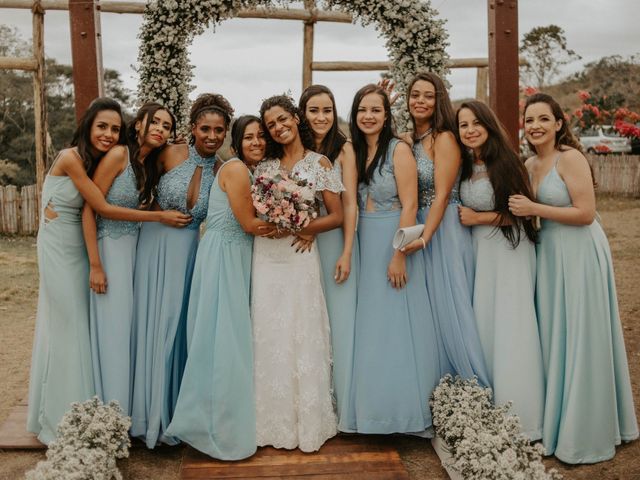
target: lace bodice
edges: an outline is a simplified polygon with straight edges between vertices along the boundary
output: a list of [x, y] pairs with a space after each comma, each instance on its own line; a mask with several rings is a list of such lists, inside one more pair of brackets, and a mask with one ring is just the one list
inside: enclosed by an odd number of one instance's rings
[[361, 210], [366, 211], [368, 201], [370, 198], [375, 211], [388, 211], [401, 209], [401, 204], [399, 199], [395, 177], [393, 157], [394, 151], [400, 140], [394, 138], [390, 142], [386, 157], [381, 169], [378, 166], [374, 171], [371, 181], [368, 185], [361, 181], [358, 186], [358, 205]]
[[[252, 235], [245, 233], [233, 213], [226, 193], [221, 188], [217, 180], [214, 180], [209, 197], [208, 210], [208, 214], [206, 220], [206, 232], [216, 232], [228, 243], [248, 242], [251, 243], [253, 239]], [[221, 170], [228, 164], [232, 162], [242, 162], [237, 158], [232, 158], [223, 164], [218, 173], [218, 178]], [[248, 173], [247, 181], [252, 183], [253, 179], [251, 173]]]
[[494, 192], [490, 180], [487, 174], [487, 170], [485, 164], [479, 164], [473, 163], [473, 173], [471, 177], [460, 184], [460, 195], [462, 204], [476, 211], [491, 211], [495, 209]]
[[[218, 157], [210, 157], [206, 158], [199, 155], [193, 146], [189, 146], [189, 157], [180, 164], [167, 172], [160, 178], [157, 191], [157, 202], [163, 210], [175, 210], [192, 215], [192, 222], [185, 229], [197, 229], [207, 215], [210, 190], [214, 179], [213, 169]], [[202, 167], [202, 174], [198, 198], [191, 211], [187, 207], [187, 193], [193, 176], [197, 167]]]
[[[420, 208], [429, 207], [435, 198], [435, 191], [434, 164], [427, 154], [421, 141], [414, 142], [412, 149], [417, 162], [418, 178], [418, 202]], [[449, 196], [449, 204], [460, 204], [460, 197], [458, 188], [460, 171]]]
[[[135, 209], [139, 207], [139, 193], [137, 189], [137, 184], [134, 171], [129, 158], [126, 167], [114, 180], [106, 196], [106, 201], [112, 205]], [[137, 235], [141, 224], [138, 222], [113, 220], [98, 216], [97, 221], [97, 236], [99, 239], [105, 237], [118, 238], [124, 235]]]

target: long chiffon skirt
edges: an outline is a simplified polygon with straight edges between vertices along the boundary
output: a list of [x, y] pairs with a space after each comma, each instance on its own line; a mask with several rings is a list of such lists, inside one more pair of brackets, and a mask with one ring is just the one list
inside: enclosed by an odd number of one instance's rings
[[94, 378], [98, 397], [106, 403], [112, 400], [117, 400], [126, 415], [130, 415], [130, 399], [131, 371], [130, 344], [133, 315], [133, 292], [134, 272], [138, 235], [123, 235], [118, 238], [104, 237], [98, 240], [98, 247], [108, 284], [107, 291], [104, 295], [90, 291], [90, 331]]
[[414, 433], [427, 436], [431, 435], [432, 420], [428, 400], [440, 377], [436, 332], [424, 280], [424, 261], [420, 254], [407, 257], [408, 282], [403, 289], [393, 289], [387, 278], [387, 268], [393, 254], [392, 239], [399, 223], [400, 212], [360, 212], [358, 236], [360, 254], [353, 368], [348, 393], [349, 404], [340, 426], [342, 431], [377, 434], [400, 433]]
[[593, 463], [613, 458], [616, 444], [638, 438], [638, 427], [635, 413], [627, 360], [618, 309], [610, 249], [604, 232], [597, 221], [588, 226], [571, 226], [545, 221], [541, 230], [537, 254], [538, 270], [536, 304], [538, 312], [543, 358], [547, 384], [543, 432], [543, 443], [547, 452], [568, 463]]
[[57, 426], [63, 416], [70, 408], [72, 402], [82, 402], [94, 396], [94, 388], [89, 335], [89, 310], [88, 261], [80, 223], [69, 223], [61, 213], [57, 219], [41, 222], [37, 242], [37, 251], [39, 271], [39, 294], [29, 387], [27, 430], [36, 434], [42, 443], [48, 444], [55, 439]]
[[256, 425], [253, 374], [252, 328], [250, 314], [250, 294], [252, 239], [246, 235], [231, 242], [225, 239], [223, 232], [208, 229], [199, 245], [194, 271], [187, 318], [190, 335], [187, 361], [173, 418], [166, 433], [176, 437], [210, 456], [224, 460], [237, 460], [251, 456], [256, 450]]
[[[458, 375], [464, 378], [478, 377], [479, 382], [486, 386], [491, 386], [487, 369], [485, 364], [472, 304], [474, 277], [474, 255], [470, 229], [462, 225], [459, 220], [457, 204], [450, 204], [446, 208], [442, 221], [424, 251], [426, 283], [440, 341], [440, 361], [441, 369], [440, 376], [447, 374]], [[429, 211], [428, 207], [418, 210], [418, 222], [423, 224]]]
[[157, 443], [176, 444], [178, 440], [164, 434], [172, 418], [186, 359], [186, 314], [193, 267], [197, 249], [198, 229], [177, 229], [158, 223], [148, 222], [141, 227], [139, 238], [134, 281], [134, 325], [132, 331], [132, 350], [133, 365], [131, 414], [132, 418], [131, 436], [143, 438], [148, 448], [153, 448]]
[[339, 424], [347, 408], [347, 401], [345, 393], [351, 380], [352, 363], [354, 343], [358, 267], [359, 261], [357, 239], [354, 239], [351, 261], [351, 273], [347, 280], [339, 285], [334, 279], [335, 265], [343, 250], [344, 236], [341, 229], [335, 229], [318, 235], [317, 240], [323, 275], [323, 286], [329, 317], [331, 329], [331, 341], [333, 356], [332, 374], [333, 388]]
[[489, 226], [473, 226], [472, 233], [476, 263], [473, 305], [490, 381], [493, 386], [495, 404], [504, 404], [509, 401], [514, 402], [510, 412], [519, 416], [523, 433], [533, 440], [541, 439], [544, 402], [544, 374], [535, 305], [536, 256], [534, 244], [529, 241], [523, 233], [519, 245], [514, 249], [499, 229]]

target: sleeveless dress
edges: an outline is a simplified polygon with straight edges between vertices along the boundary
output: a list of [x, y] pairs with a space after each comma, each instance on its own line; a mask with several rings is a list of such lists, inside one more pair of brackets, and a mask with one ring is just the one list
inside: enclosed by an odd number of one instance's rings
[[[188, 226], [178, 229], [154, 222], [145, 222], [140, 231], [134, 278], [134, 324], [131, 338], [134, 360], [132, 394], [132, 419], [131, 436], [143, 438], [148, 448], [152, 448], [158, 443], [176, 444], [177, 440], [164, 434], [172, 418], [186, 359], [186, 313], [189, 297], [189, 292], [198, 242], [200, 224], [206, 217], [210, 189], [214, 179], [213, 168], [217, 158], [202, 158], [192, 145], [186, 160], [163, 175], [158, 184], [157, 203], [164, 210], [174, 209], [192, 215], [192, 221]], [[192, 178], [197, 168], [202, 168], [201, 182], [197, 201], [190, 211], [187, 207], [187, 192]]]
[[[460, 204], [457, 180], [449, 196], [449, 202], [439, 226], [424, 250], [426, 284], [431, 302], [440, 344], [440, 355], [441, 377], [448, 373], [466, 378], [476, 376], [482, 385], [491, 386], [472, 306], [474, 275], [474, 255], [470, 229], [460, 223], [457, 205]], [[412, 148], [417, 162], [418, 178], [418, 195], [419, 207], [417, 217], [418, 223], [424, 223], [435, 195], [434, 163], [428, 156], [421, 142], [417, 141]]]
[[[374, 434], [413, 433], [425, 436], [432, 436], [432, 421], [428, 400], [440, 377], [436, 332], [424, 280], [424, 258], [418, 254], [408, 256], [406, 260], [408, 282], [403, 289], [394, 289], [387, 280], [387, 267], [393, 255], [392, 239], [399, 225], [401, 210], [394, 173], [393, 153], [400, 140], [392, 139], [381, 172], [377, 167], [369, 185], [359, 183], [358, 202], [360, 211], [358, 227], [358, 238], [360, 254], [353, 363], [351, 381], [347, 392], [349, 404], [346, 413], [341, 419], [340, 429], [344, 431]], [[366, 211], [369, 198], [375, 207], [375, 211]]]
[[[106, 403], [112, 400], [117, 400], [126, 415], [130, 415], [130, 393], [131, 373], [130, 343], [133, 314], [133, 291], [134, 271], [139, 228], [139, 222], [120, 221], [97, 217], [98, 249], [108, 284], [107, 292], [99, 295], [90, 290], [90, 329], [94, 376], [97, 395]], [[129, 159], [126, 168], [114, 180], [106, 198], [107, 202], [113, 205], [134, 209], [138, 208], [139, 198], [135, 175]]]
[[[323, 286], [329, 317], [331, 332], [331, 341], [333, 357], [332, 380], [334, 397], [339, 423], [346, 410], [347, 402], [345, 393], [350, 382], [355, 326], [357, 276], [359, 259], [358, 252], [357, 238], [354, 238], [351, 260], [351, 272], [347, 280], [340, 284], [336, 283], [334, 276], [335, 272], [335, 264], [342, 254], [344, 243], [344, 234], [342, 228], [338, 227], [318, 235], [316, 239], [321, 262]], [[335, 161], [333, 168], [338, 178], [342, 178], [342, 169], [339, 161]]]
[[[531, 440], [541, 439], [545, 389], [542, 358], [535, 306], [536, 255], [535, 246], [522, 231], [518, 246], [514, 249], [499, 228], [489, 225], [477, 225], [471, 227], [475, 260], [475, 277], [473, 306], [490, 382], [493, 386], [494, 402], [499, 405], [512, 401], [511, 413], [519, 416], [523, 433]], [[474, 164], [471, 178], [461, 183], [460, 196], [464, 205], [477, 211], [493, 211], [495, 207], [493, 190], [485, 165]]]
[[[210, 456], [224, 460], [237, 460], [251, 456], [256, 451], [255, 410], [253, 375], [252, 328], [250, 314], [250, 286], [253, 237], [244, 232], [232, 212], [227, 195], [215, 180], [210, 194], [206, 230], [199, 244], [194, 270], [187, 319], [189, 344], [187, 361], [174, 415], [167, 432]], [[229, 162], [240, 162], [232, 158], [222, 166], [221, 171]]]
[[[537, 250], [537, 280], [536, 300], [546, 381], [546, 394], [543, 433], [543, 442], [546, 452], [567, 463], [593, 463], [610, 459], [615, 455], [615, 445], [638, 438], [638, 430], [622, 331], [618, 309], [610, 249], [604, 232], [597, 221], [585, 226], [574, 226], [543, 219]], [[567, 187], [557, 171], [556, 164], [538, 186], [537, 202], [559, 207], [571, 207], [571, 199]]]
[[[88, 262], [81, 224], [81, 211], [84, 201], [70, 177], [47, 175], [43, 185], [37, 248], [39, 275], [39, 294], [29, 387], [27, 430], [36, 434], [42, 443], [48, 444], [55, 439], [57, 426], [63, 416], [70, 408], [72, 402], [82, 402], [95, 395], [91, 358], [89, 328], [89, 315]], [[44, 216], [47, 205], [58, 214], [57, 218], [49, 219]]]
[[[291, 245], [292, 236], [278, 239], [255, 237], [253, 250], [251, 314], [253, 322], [257, 446], [271, 445], [277, 448], [298, 449], [306, 452], [317, 451], [326, 440], [337, 433], [337, 422], [332, 400], [331, 383], [331, 353], [329, 320], [322, 286], [320, 261], [315, 241], [310, 252], [297, 253]], [[338, 193], [344, 189], [334, 170], [325, 170], [320, 163], [321, 155], [311, 152], [296, 164], [291, 171], [314, 184], [318, 197], [324, 189]], [[255, 174], [272, 176], [280, 171], [280, 160], [267, 159], [258, 164]]]

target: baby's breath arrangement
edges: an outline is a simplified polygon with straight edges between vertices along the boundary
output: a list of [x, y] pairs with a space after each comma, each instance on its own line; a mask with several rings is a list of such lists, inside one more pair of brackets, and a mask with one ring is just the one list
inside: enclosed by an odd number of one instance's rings
[[[138, 92], [139, 99], [160, 101], [176, 115], [180, 127], [184, 128], [188, 116], [189, 94], [192, 90], [193, 68], [189, 60], [188, 49], [194, 38], [211, 25], [216, 25], [236, 15], [239, 10], [260, 7], [271, 8], [289, 3], [282, 0], [150, 0], [146, 6], [141, 30], [138, 36], [140, 43], [138, 58], [139, 81]], [[428, 70], [441, 74], [445, 74], [448, 57], [445, 51], [448, 36], [444, 28], [444, 21], [436, 18], [437, 12], [432, 8], [429, 0], [323, 0], [323, 8], [340, 10], [354, 15], [355, 20], [364, 25], [373, 24], [386, 41], [392, 66], [389, 73], [396, 83], [396, 91], [403, 93], [411, 77], [420, 70]], [[398, 101], [401, 123], [407, 119], [403, 101]]]
[[97, 397], [93, 398], [82, 403], [73, 403], [70, 410], [64, 415], [58, 427], [56, 440], [49, 445], [46, 455], [47, 459], [38, 463], [36, 468], [26, 473], [26, 480], [102, 480], [123, 479], [116, 465], [116, 459], [128, 457], [130, 444], [128, 433], [131, 423], [130, 418], [124, 415], [117, 401], [104, 405]]
[[493, 405], [491, 389], [482, 387], [478, 384], [477, 379], [467, 380], [446, 375], [434, 391], [430, 402], [436, 434], [443, 440], [452, 458], [447, 467], [458, 473], [466, 480], [500, 480], [504, 479], [525, 480], [557, 480], [563, 477], [554, 469], [547, 471], [542, 462], [543, 446], [539, 443], [532, 445], [527, 437], [521, 434], [520, 420], [517, 416], [509, 414], [510, 404], [499, 406]]

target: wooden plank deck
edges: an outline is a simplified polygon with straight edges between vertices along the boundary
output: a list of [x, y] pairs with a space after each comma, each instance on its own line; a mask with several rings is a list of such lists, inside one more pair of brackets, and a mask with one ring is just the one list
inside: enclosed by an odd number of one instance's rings
[[186, 449], [181, 468], [181, 479], [186, 480], [240, 479], [247, 480], [263, 480], [274, 479], [335, 480], [348, 478], [352, 480], [408, 480], [409, 476], [401, 461], [396, 449], [388, 445], [372, 442], [371, 437], [357, 436], [339, 436], [328, 441], [317, 453], [304, 453], [298, 450], [283, 450], [270, 447], [260, 448], [254, 456], [246, 460], [234, 462], [225, 462], [213, 459], [191, 448]]
[[46, 446], [38, 441], [35, 435], [26, 431], [27, 411], [27, 406], [26, 401], [21, 401], [18, 405], [14, 407], [6, 420], [0, 426], [0, 449], [46, 449]]

